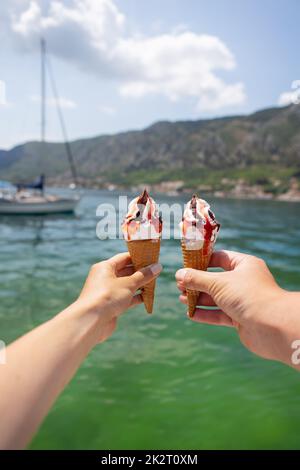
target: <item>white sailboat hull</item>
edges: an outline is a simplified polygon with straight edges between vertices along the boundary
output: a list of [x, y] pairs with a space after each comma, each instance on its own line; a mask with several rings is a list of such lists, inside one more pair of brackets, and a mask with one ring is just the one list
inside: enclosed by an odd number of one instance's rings
[[63, 198], [52, 201], [46, 201], [32, 202], [24, 200], [25, 201], [17, 201], [4, 199], [0, 199], [0, 214], [12, 214], [16, 215], [31, 214], [46, 214], [65, 213], [69, 213], [74, 212], [77, 205], [80, 199], [74, 198]]

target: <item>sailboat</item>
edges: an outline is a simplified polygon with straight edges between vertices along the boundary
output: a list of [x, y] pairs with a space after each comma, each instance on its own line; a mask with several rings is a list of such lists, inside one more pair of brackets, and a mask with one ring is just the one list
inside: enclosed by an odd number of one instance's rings
[[[72, 197], [61, 197], [58, 195], [45, 193], [45, 175], [40, 175], [33, 183], [23, 184], [23, 183], [15, 185], [14, 191], [8, 190], [0, 190], [0, 214], [10, 214], [21, 215], [28, 214], [32, 215], [37, 214], [44, 214], [67, 213], [74, 212], [80, 198], [77, 194]], [[45, 144], [46, 126], [46, 67], [48, 66], [49, 75], [56, 104], [58, 114], [64, 139], [65, 147], [72, 175], [73, 182], [71, 187], [76, 190], [78, 181], [76, 168], [70, 145], [67, 137], [66, 128], [60, 104], [56, 86], [49, 61], [47, 61], [46, 52], [46, 41], [42, 37], [41, 43], [41, 143]], [[42, 152], [46, 146], [42, 144]]]

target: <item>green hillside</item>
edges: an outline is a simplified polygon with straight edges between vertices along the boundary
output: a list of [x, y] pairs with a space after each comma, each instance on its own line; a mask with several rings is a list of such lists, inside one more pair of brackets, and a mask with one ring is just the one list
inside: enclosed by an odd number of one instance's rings
[[[82, 181], [90, 184], [95, 180], [100, 184], [107, 181], [124, 185], [131, 185], [139, 182], [160, 183], [165, 181], [180, 180], [190, 187], [196, 187], [204, 184], [216, 189], [230, 189], [236, 180], [242, 180], [251, 185], [260, 185], [270, 192], [283, 192], [288, 188], [291, 178], [298, 179], [300, 172], [300, 106], [295, 105], [284, 108], [267, 109], [247, 116], [236, 116], [216, 119], [180, 122], [159, 122], [141, 131], [134, 131], [74, 141], [71, 145]], [[44, 150], [39, 142], [30, 142], [7, 151], [0, 151], [0, 179], [30, 179], [43, 171], [50, 178], [68, 179], [70, 175], [63, 143], [46, 143]]]

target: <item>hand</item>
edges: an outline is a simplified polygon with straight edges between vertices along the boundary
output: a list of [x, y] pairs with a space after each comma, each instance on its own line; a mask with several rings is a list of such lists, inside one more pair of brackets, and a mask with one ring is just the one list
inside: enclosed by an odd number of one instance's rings
[[198, 307], [192, 320], [198, 322], [233, 327], [237, 328], [242, 343], [251, 351], [265, 358], [279, 360], [290, 363], [290, 349], [282, 333], [285, 324], [286, 302], [290, 294], [278, 286], [264, 261], [253, 256], [229, 251], [221, 251], [213, 253], [210, 263], [210, 267], [222, 267], [226, 272], [207, 272], [190, 269], [180, 269], [176, 274], [178, 288], [182, 291], [180, 301], [185, 304], [187, 303], [186, 289], [199, 290], [199, 305], [206, 307], [215, 307], [215, 311]]
[[158, 276], [162, 268], [161, 264], [154, 264], [135, 272], [134, 271], [129, 253], [121, 253], [105, 261], [93, 265], [88, 276], [77, 302], [84, 306], [84, 310], [97, 315], [100, 334], [99, 342], [103, 341], [112, 334], [116, 327], [117, 319], [119, 315], [128, 309], [142, 303], [142, 298], [141, 294], [136, 294], [138, 290]]

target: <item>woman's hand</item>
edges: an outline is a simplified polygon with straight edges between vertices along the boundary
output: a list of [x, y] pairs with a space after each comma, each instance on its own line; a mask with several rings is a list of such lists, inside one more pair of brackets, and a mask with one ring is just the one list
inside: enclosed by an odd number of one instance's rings
[[83, 310], [97, 315], [98, 319], [97, 325], [100, 333], [99, 342], [103, 341], [112, 334], [116, 326], [118, 316], [126, 310], [139, 304], [142, 303], [142, 296], [136, 292], [158, 276], [162, 269], [161, 264], [154, 264], [135, 272], [134, 271], [129, 253], [121, 253], [105, 261], [103, 261], [92, 266], [81, 293], [77, 301]]
[[[224, 272], [206, 272], [189, 269], [180, 269], [176, 274], [178, 288], [182, 291], [180, 301], [185, 304], [187, 303], [186, 289], [199, 290], [199, 305], [192, 320], [203, 323], [233, 327], [237, 328], [241, 341], [249, 350], [265, 358], [279, 360], [291, 364], [291, 342], [300, 335], [299, 315], [295, 314], [300, 307], [300, 298], [298, 294], [285, 291], [278, 286], [264, 261], [253, 256], [229, 251], [219, 251], [212, 255], [210, 266], [223, 268]], [[202, 307], [215, 307], [214, 311]]]

